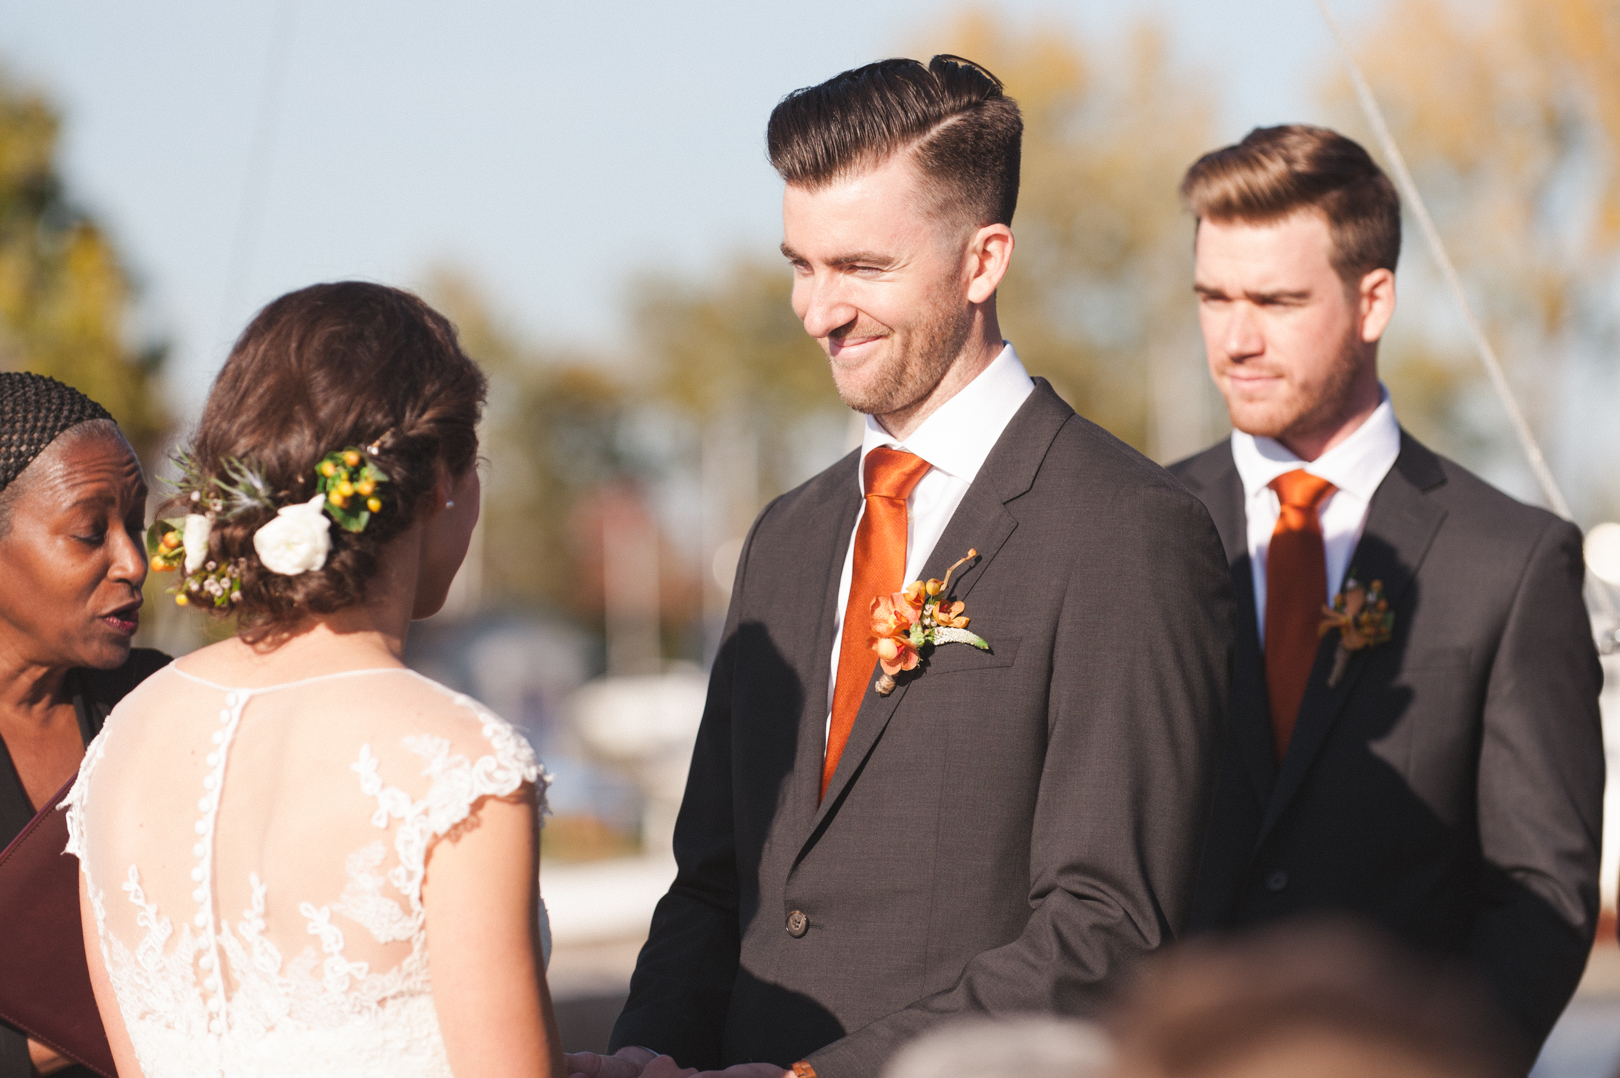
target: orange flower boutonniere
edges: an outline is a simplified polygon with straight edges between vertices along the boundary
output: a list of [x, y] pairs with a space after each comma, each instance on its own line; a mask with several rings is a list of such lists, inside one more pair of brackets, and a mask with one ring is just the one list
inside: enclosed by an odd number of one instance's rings
[[914, 581], [901, 591], [875, 598], [872, 603], [872, 646], [884, 671], [875, 688], [880, 695], [888, 695], [896, 687], [895, 674], [917, 668], [924, 648], [947, 643], [966, 643], [983, 650], [989, 650], [988, 642], [966, 630], [970, 619], [963, 614], [964, 603], [946, 598], [951, 576], [957, 568], [978, 556], [976, 550], [970, 550], [967, 556], [951, 566], [943, 580]]
[[1388, 642], [1392, 635], [1394, 616], [1383, 593], [1381, 581], [1375, 581], [1364, 587], [1351, 576], [1346, 579], [1343, 589], [1335, 596], [1331, 605], [1323, 607], [1324, 618], [1319, 627], [1319, 638], [1336, 629], [1341, 633], [1333, 666], [1327, 682], [1329, 688], [1336, 687], [1344, 675], [1353, 652]]

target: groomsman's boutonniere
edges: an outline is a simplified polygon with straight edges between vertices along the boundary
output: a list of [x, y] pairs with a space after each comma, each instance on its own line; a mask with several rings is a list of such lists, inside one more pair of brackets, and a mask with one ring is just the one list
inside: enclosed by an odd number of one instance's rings
[[888, 695], [896, 687], [895, 674], [917, 668], [924, 647], [956, 642], [966, 643], [983, 650], [989, 650], [988, 642], [966, 629], [970, 619], [963, 615], [964, 602], [950, 602], [946, 595], [954, 570], [979, 555], [971, 548], [968, 555], [950, 567], [944, 580], [915, 581], [899, 592], [875, 598], [872, 603], [872, 648], [877, 654], [884, 673], [875, 687], [879, 695]]
[[1327, 682], [1329, 688], [1336, 687], [1344, 675], [1353, 652], [1385, 643], [1390, 640], [1395, 616], [1384, 597], [1381, 582], [1375, 580], [1368, 586], [1361, 585], [1352, 577], [1348, 577], [1343, 588], [1334, 598], [1331, 606], [1323, 606], [1324, 618], [1319, 627], [1319, 638], [1336, 629], [1341, 633], [1332, 669]]

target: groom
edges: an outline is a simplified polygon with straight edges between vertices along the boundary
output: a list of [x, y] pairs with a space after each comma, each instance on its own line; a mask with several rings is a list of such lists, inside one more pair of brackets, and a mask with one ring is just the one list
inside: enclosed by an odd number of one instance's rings
[[[875, 63], [789, 95], [774, 111], [767, 131], [771, 161], [785, 181], [783, 251], [794, 271], [793, 309], [826, 352], [842, 400], [868, 416], [862, 448], [765, 508], [746, 539], [675, 837], [679, 874], [658, 907], [612, 1039], [620, 1058], [575, 1057], [576, 1071], [631, 1074], [657, 1052], [702, 1069], [738, 1064], [735, 1075], [876, 1076], [898, 1046], [939, 1021], [974, 1013], [1091, 1013], [1122, 974], [1181, 930], [1217, 759], [1231, 645], [1231, 588], [1218, 536], [1205, 509], [1162, 470], [1072, 411], [1043, 380], [1032, 380], [998, 326], [995, 295], [1012, 256], [1022, 119], [994, 76], [968, 61], [940, 57]], [[886, 694], [873, 645], [874, 603], [965, 558], [946, 591], [988, 650], [957, 642], [929, 646]], [[901, 667], [910, 657], [884, 640]]]

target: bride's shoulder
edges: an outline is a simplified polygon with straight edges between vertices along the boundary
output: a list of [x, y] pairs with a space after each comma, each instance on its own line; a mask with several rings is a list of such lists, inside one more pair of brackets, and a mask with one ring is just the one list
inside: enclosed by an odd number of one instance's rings
[[413, 754], [427, 759], [430, 772], [443, 768], [450, 762], [466, 762], [483, 774], [503, 773], [518, 777], [521, 782], [543, 783], [547, 780], [527, 740], [517, 728], [476, 699], [413, 671], [403, 670], [388, 680], [390, 700], [374, 698], [399, 744]]

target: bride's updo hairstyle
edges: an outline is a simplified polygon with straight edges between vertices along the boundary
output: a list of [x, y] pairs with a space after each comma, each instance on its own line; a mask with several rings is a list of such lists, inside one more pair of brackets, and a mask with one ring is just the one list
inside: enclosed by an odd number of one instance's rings
[[[483, 372], [460, 350], [452, 323], [413, 294], [373, 283], [341, 282], [311, 286], [280, 297], [261, 310], [237, 340], [210, 393], [190, 450], [197, 469], [204, 477], [227, 478], [230, 459], [249, 463], [264, 477], [277, 508], [309, 501], [318, 492], [316, 467], [327, 454], [350, 447], [376, 447], [371, 457], [387, 476], [381, 507], [359, 533], [330, 527], [331, 550], [323, 566], [291, 576], [270, 572], [255, 553], [253, 533], [276, 515], [276, 508], [255, 509], [216, 523], [208, 540], [208, 558], [241, 567], [241, 597], [216, 613], [237, 616], [243, 629], [272, 632], [310, 614], [329, 614], [362, 601], [384, 548], [430, 508], [441, 468], [457, 478], [476, 465], [477, 431], [488, 384]], [[183, 512], [191, 509], [181, 497], [170, 504]]]

